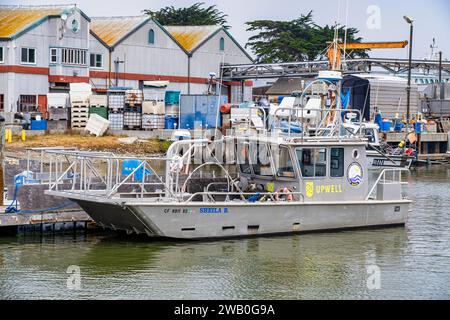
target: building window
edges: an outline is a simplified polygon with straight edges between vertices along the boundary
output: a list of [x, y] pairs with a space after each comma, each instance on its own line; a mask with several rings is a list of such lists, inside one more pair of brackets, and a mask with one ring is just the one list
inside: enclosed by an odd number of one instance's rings
[[220, 38], [220, 51], [225, 51], [225, 40], [222, 36], [222, 38]]
[[32, 48], [22, 48], [21, 51], [21, 62], [25, 64], [35, 64], [36, 62], [36, 49]]
[[38, 109], [36, 101], [36, 96], [34, 95], [20, 95], [18, 108], [18, 112], [34, 112]]
[[342, 178], [344, 175], [344, 149], [342, 148], [331, 148], [331, 152], [330, 171], [330, 176], [333, 178]]
[[148, 38], [148, 43], [150, 44], [154, 44], [155, 42], [155, 33], [153, 29], [151, 29], [150, 31], [149, 29]]
[[87, 56], [86, 50], [78, 49], [62, 48], [61, 51], [61, 60], [62, 64], [76, 65], [85, 66], [87, 65], [86, 60], [86, 54]]
[[58, 61], [58, 49], [56, 48], [51, 48], [50, 51], [50, 63], [57, 63]]
[[0, 111], [4, 111], [4, 94], [0, 94]]
[[4, 48], [2, 47], [0, 47], [0, 63], [3, 63], [4, 61]]
[[92, 54], [91, 52], [90, 57], [90, 67], [93, 68], [102, 68], [103, 66], [103, 62], [102, 55], [100, 54]]
[[322, 177], [326, 177], [326, 156], [327, 154], [326, 149], [320, 149], [297, 149], [297, 155], [299, 163], [303, 177], [308, 178]]

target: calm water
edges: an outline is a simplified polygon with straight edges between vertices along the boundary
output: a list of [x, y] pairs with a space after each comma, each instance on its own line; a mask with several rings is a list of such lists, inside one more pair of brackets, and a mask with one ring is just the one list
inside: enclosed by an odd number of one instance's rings
[[[35, 239], [28, 237], [0, 238], [0, 299], [256, 299], [412, 299], [416, 298], [435, 299], [450, 299], [450, 166], [415, 170], [410, 179], [410, 193], [415, 202], [407, 228], [284, 237], [197, 243], [152, 242], [108, 235], [96, 236], [60, 236]], [[81, 271], [81, 289], [75, 291], [67, 289], [67, 268], [71, 265], [78, 265]], [[370, 290], [367, 286], [367, 266], [375, 265], [380, 268], [381, 290]]]

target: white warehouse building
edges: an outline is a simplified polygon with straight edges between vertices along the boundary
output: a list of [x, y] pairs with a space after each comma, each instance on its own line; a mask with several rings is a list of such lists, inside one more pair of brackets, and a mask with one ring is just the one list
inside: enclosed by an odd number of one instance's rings
[[[90, 18], [76, 6], [0, 6], [0, 112], [9, 113], [45, 110], [47, 93], [68, 91], [70, 83], [89, 82], [96, 92], [105, 92], [110, 86], [120, 86], [140, 88], [144, 81], [163, 80], [171, 82], [168, 89], [180, 91], [184, 94], [203, 94], [208, 90], [210, 73], [220, 74], [221, 63], [246, 64], [253, 62], [250, 56], [228, 32], [220, 26], [164, 26], [147, 16]], [[228, 95], [230, 101], [239, 102], [244, 92], [244, 100], [251, 100], [252, 82], [248, 81], [242, 87], [241, 83], [223, 83], [223, 94]]]

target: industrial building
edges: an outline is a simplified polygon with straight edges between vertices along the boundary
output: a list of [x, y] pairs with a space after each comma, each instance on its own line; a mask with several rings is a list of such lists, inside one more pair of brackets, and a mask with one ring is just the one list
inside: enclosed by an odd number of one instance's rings
[[[214, 90], [219, 79], [213, 79], [214, 75], [219, 76], [221, 63], [242, 64], [253, 62], [250, 55], [242, 48], [229, 32], [220, 26], [164, 26], [147, 16], [90, 18], [76, 6], [0, 6], [0, 111], [8, 117], [14, 113], [44, 110], [47, 103], [46, 94], [50, 92], [68, 92], [70, 83], [90, 83], [95, 91], [101, 94], [112, 86], [123, 86], [137, 89], [142, 87], [144, 81], [165, 80], [170, 82], [168, 89], [179, 91], [183, 94], [203, 94], [210, 90]], [[229, 101], [251, 100], [252, 81], [243, 82], [222, 82], [222, 93], [228, 96]]]
[[0, 101], [3, 102], [0, 109], [6, 113], [38, 110], [46, 107], [46, 95], [49, 91], [65, 88], [68, 83], [75, 82], [89, 82], [89, 26], [90, 20], [78, 7], [44, 6], [35, 7], [11, 6], [0, 6]]

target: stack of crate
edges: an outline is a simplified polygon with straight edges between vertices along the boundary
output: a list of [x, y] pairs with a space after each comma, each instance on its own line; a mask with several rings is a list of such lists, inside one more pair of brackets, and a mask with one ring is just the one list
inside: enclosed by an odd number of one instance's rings
[[125, 90], [108, 90], [108, 109], [109, 113], [108, 118], [110, 122], [110, 126], [109, 129], [115, 131], [119, 130], [123, 130], [124, 126], [124, 114], [123, 114], [125, 103]]
[[49, 123], [48, 124], [48, 130], [59, 130], [64, 131], [68, 128], [69, 118], [69, 110], [68, 106], [69, 96], [67, 93], [47, 93], [47, 106]]
[[143, 94], [141, 90], [126, 90], [125, 95], [125, 102], [123, 122], [124, 122], [124, 129], [137, 130], [141, 129], [142, 125], [142, 112]]
[[105, 95], [92, 95], [90, 98], [90, 105], [89, 114], [96, 114], [104, 118], [104, 119], [108, 119], [107, 96]]
[[71, 110], [70, 114], [71, 116], [71, 125], [72, 129], [84, 129], [86, 126], [89, 119], [89, 103], [90, 97], [92, 93], [92, 88], [90, 84], [82, 83], [70, 83], [70, 94]]
[[142, 110], [142, 129], [147, 130], [164, 129], [165, 125], [165, 88], [145, 88], [144, 91], [144, 100]]
[[166, 91], [165, 98], [165, 117], [166, 129], [176, 129], [176, 127], [179, 121], [180, 109], [180, 100], [181, 92], [177, 91]]

